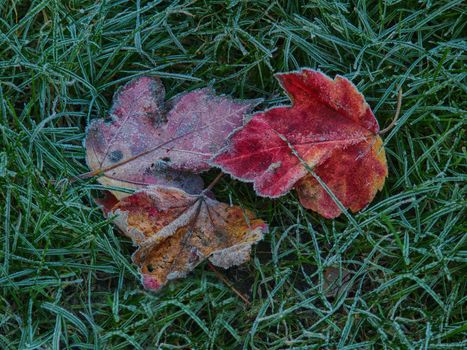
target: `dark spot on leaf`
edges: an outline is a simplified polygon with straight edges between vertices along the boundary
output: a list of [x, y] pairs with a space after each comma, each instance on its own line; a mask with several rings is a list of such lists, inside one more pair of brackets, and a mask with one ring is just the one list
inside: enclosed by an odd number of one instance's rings
[[109, 157], [110, 161], [114, 162], [118, 162], [119, 161], [123, 158], [123, 154], [122, 151], [118, 150], [113, 150], [109, 155]]

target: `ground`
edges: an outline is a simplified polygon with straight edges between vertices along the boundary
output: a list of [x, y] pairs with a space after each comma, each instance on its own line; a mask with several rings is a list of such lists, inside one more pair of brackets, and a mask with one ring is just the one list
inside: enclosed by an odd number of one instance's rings
[[[466, 283], [465, 222], [465, 162], [464, 127], [466, 91], [465, 48], [466, 7], [462, 0], [404, 1], [284, 1], [266, 0], [196, 1], [6, 0], [0, 3], [0, 218], [0, 348], [5, 349], [330, 349], [453, 349], [466, 347], [465, 298]], [[212, 86], [220, 93], [239, 98], [265, 98], [261, 109], [288, 102], [272, 74], [301, 67], [317, 68], [329, 75], [344, 74], [364, 93], [382, 128], [390, 124], [395, 112], [398, 88], [403, 90], [402, 112], [397, 124], [384, 138], [390, 174], [384, 187], [368, 209], [330, 221], [300, 207], [295, 193], [273, 200], [255, 196], [251, 186], [226, 176], [214, 187], [216, 198], [248, 208], [270, 224], [271, 231], [253, 252], [250, 263], [221, 273], [252, 302], [247, 305], [203, 263], [191, 274], [155, 294], [143, 290], [130, 257], [135, 248], [104, 218], [92, 199], [102, 188], [94, 179], [72, 182], [68, 179], [86, 171], [82, 141], [88, 120], [106, 116], [114, 91], [130, 79], [143, 74], [162, 77], [169, 97], [199, 87]], [[216, 176], [217, 170], [204, 174], [207, 181]], [[326, 288], [335, 280], [337, 287]]]

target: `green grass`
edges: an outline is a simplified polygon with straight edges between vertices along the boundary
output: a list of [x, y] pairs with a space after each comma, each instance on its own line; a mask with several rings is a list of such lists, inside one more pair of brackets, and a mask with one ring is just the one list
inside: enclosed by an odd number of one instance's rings
[[[458, 349], [466, 348], [466, 270], [465, 172], [466, 60], [466, 7], [462, 0], [404, 1], [271, 1], [171, 1], [3, 0], [0, 5], [0, 348], [5, 349], [335, 349]], [[225, 272], [226, 277], [253, 302], [248, 307], [202, 263], [189, 277], [171, 284], [157, 295], [143, 291], [130, 257], [134, 248], [102, 215], [91, 199], [101, 187], [94, 181], [71, 183], [66, 178], [86, 171], [82, 141], [88, 120], [106, 115], [114, 90], [133, 77], [144, 74], [161, 76], [170, 96], [210, 84], [219, 92], [239, 98], [265, 97], [262, 109], [287, 102], [272, 73], [305, 67], [317, 68], [330, 75], [341, 74], [352, 80], [366, 96], [382, 127], [389, 124], [395, 112], [398, 85], [403, 88], [403, 106], [400, 121], [385, 138], [390, 175], [382, 192], [365, 211], [329, 221], [301, 208], [294, 193], [273, 201], [254, 196], [251, 186], [226, 177], [213, 189], [219, 199], [248, 207], [270, 223], [271, 232], [252, 254], [251, 262]], [[326, 277], [332, 270], [338, 277], [339, 291], [326, 291]]]

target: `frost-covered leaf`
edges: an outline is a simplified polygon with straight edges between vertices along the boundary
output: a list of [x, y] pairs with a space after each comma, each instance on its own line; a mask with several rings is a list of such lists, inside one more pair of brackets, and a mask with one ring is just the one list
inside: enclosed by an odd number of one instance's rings
[[115, 223], [139, 248], [133, 256], [133, 261], [139, 266], [144, 286], [149, 289], [157, 290], [170, 280], [184, 276], [205, 259], [209, 259], [212, 264], [225, 268], [243, 263], [249, 259], [251, 246], [262, 238], [263, 233], [267, 231], [267, 225], [261, 220], [254, 217], [252, 213], [237, 206], [231, 206], [217, 201], [203, 194], [191, 195], [179, 189], [171, 187], [155, 186], [135, 193], [123, 199], [112, 208], [111, 213], [116, 215]]
[[235, 177], [245, 181], [253, 182], [257, 193], [263, 196], [276, 197], [284, 195], [300, 181], [297, 186], [301, 203], [306, 207], [316, 211], [328, 218], [337, 216], [341, 213], [337, 206], [311, 176], [302, 161], [304, 161], [319, 174], [326, 173], [323, 177], [328, 186], [342, 203], [354, 211], [360, 210], [372, 200], [376, 192], [381, 189], [387, 174], [386, 158], [378, 132], [379, 126], [370, 108], [353, 84], [343, 77], [338, 76], [333, 80], [322, 73], [309, 69], [297, 72], [278, 74], [277, 78], [292, 100], [292, 106], [281, 106], [257, 113], [252, 118], [244, 127], [238, 129], [224, 149], [213, 158], [213, 163]]
[[[210, 168], [206, 161], [223, 146], [226, 138], [231, 131], [243, 124], [244, 117], [259, 101], [237, 101], [225, 96], [217, 96], [211, 89], [205, 88], [180, 95], [165, 103], [165, 90], [159, 78], [141, 77], [130, 81], [116, 93], [108, 120], [100, 119], [95, 120], [89, 125], [85, 142], [87, 163], [92, 171], [104, 170], [99, 180], [102, 184], [130, 188], [140, 188], [150, 185], [162, 185], [179, 187], [192, 194], [201, 192], [203, 185], [202, 180], [196, 173]], [[115, 195], [120, 198], [125, 197], [123, 193], [114, 191]]]

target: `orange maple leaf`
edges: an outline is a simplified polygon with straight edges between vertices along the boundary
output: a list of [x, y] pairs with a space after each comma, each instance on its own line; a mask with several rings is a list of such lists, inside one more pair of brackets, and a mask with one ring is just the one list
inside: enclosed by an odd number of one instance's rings
[[178, 188], [161, 186], [154, 186], [128, 196], [117, 203], [107, 200], [101, 204], [111, 203], [110, 215], [115, 214], [115, 223], [139, 247], [133, 256], [133, 260], [138, 266], [142, 275], [143, 286], [152, 290], [158, 290], [170, 280], [184, 276], [206, 258], [214, 265], [225, 268], [241, 264], [249, 259], [251, 246], [261, 240], [268, 227], [261, 219], [256, 219], [252, 213], [237, 206], [230, 206], [211, 198], [204, 193], [197, 195], [191, 195]]

